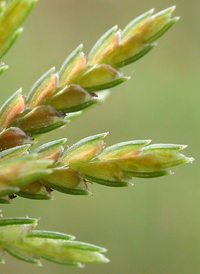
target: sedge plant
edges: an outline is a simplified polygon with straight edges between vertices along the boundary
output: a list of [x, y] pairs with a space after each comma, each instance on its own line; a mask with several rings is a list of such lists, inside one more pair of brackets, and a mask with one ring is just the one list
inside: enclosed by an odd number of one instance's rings
[[[83, 53], [83, 45], [78, 46], [67, 58], [57, 72], [53, 67], [43, 74], [33, 85], [28, 94], [22, 94], [22, 90], [18, 89], [2, 106], [0, 110], [0, 203], [10, 204], [16, 196], [31, 199], [51, 200], [53, 190], [72, 195], [91, 195], [88, 186], [90, 182], [111, 187], [122, 187], [132, 185], [131, 179], [135, 177], [144, 178], [152, 178], [171, 174], [168, 168], [185, 163], [191, 163], [193, 159], [185, 156], [180, 152], [187, 146], [174, 144], [151, 144], [151, 140], [139, 140], [124, 142], [107, 147], [104, 140], [108, 133], [103, 133], [85, 138], [71, 146], [66, 145], [66, 138], [47, 143], [35, 149], [34, 145], [38, 136], [64, 126], [106, 98], [110, 89], [130, 79], [123, 74], [122, 68], [134, 62], [146, 54], [156, 46], [155, 41], [177, 22], [178, 17], [171, 18], [174, 6], [155, 14], [153, 9], [143, 14], [131, 22], [122, 30], [115, 26], [106, 32], [95, 44], [88, 56]], [[23, 218], [6, 218], [0, 217], [0, 235], [1, 263], [4, 263], [3, 252], [6, 251], [17, 258], [34, 264], [41, 265], [41, 258], [57, 263], [68, 265], [81, 266], [86, 263], [104, 263], [110, 261], [102, 254], [106, 249], [86, 243], [75, 241], [73, 236], [56, 232], [35, 229], [39, 219]], [[0, 1], [0, 57], [2, 58], [12, 45], [22, 31], [21, 25], [36, 3], [36, 0], [13, 0], [11, 1]], [[0, 66], [0, 73], [4, 72], [9, 67], [1, 61]]]

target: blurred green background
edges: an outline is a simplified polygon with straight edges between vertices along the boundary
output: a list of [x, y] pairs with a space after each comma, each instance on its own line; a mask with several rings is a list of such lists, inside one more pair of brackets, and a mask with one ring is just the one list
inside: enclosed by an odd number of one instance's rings
[[10, 67], [1, 78], [1, 104], [21, 86], [26, 94], [35, 81], [52, 66], [59, 68], [64, 60], [82, 41], [86, 55], [101, 35], [115, 24], [122, 28], [132, 19], [153, 7], [158, 11], [173, 5], [178, 5], [174, 15], [181, 16], [181, 20], [159, 40], [158, 46], [142, 59], [124, 69], [125, 75], [132, 75], [131, 80], [113, 89], [110, 96], [104, 104], [93, 109], [63, 129], [49, 134], [39, 140], [40, 145], [45, 141], [67, 137], [69, 145], [89, 135], [109, 131], [110, 135], [106, 138], [107, 146], [122, 141], [134, 139], [152, 139], [154, 143], [174, 143], [187, 144], [186, 155], [193, 156], [196, 160], [193, 164], [177, 167], [174, 175], [156, 179], [134, 179], [134, 187], [115, 189], [93, 184], [90, 188], [95, 196], [89, 197], [75, 197], [54, 192], [55, 201], [33, 201], [20, 198], [16, 199], [14, 204], [1, 206], [5, 217], [18, 216], [41, 217], [38, 229], [53, 230], [75, 235], [78, 240], [102, 246], [108, 249], [107, 256], [112, 262], [102, 265], [88, 265], [83, 269], [62, 266], [43, 261], [43, 268], [24, 263], [6, 255], [6, 266], [0, 266], [0, 274], [21, 273], [38, 274], [69, 273], [122, 274], [200, 274], [200, 237], [199, 233], [200, 221], [200, 192], [198, 162], [199, 162], [200, 110], [199, 106], [200, 98], [199, 92], [200, 88], [200, 32], [200, 1], [166, 0], [139, 0], [103, 0], [99, 1], [63, 0], [40, 0], [25, 23], [25, 31], [10, 51], [3, 59]]

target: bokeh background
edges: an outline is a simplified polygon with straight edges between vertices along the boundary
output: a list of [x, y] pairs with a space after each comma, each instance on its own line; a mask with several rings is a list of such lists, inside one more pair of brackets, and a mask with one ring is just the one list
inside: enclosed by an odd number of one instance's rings
[[38, 229], [53, 230], [75, 235], [78, 240], [100, 245], [108, 249], [107, 256], [112, 262], [102, 265], [88, 265], [82, 269], [53, 264], [44, 260], [42, 268], [19, 261], [8, 255], [5, 256], [6, 266], [0, 266], [0, 274], [20, 273], [39, 274], [69, 273], [122, 274], [200, 274], [200, 207], [199, 162], [200, 110], [199, 106], [200, 98], [199, 92], [200, 88], [200, 19], [199, 15], [200, 1], [166, 0], [117, 0], [84, 1], [80, 0], [40, 0], [25, 23], [24, 33], [3, 59], [10, 67], [1, 78], [1, 104], [21, 86], [26, 94], [35, 81], [53, 65], [59, 69], [63, 61], [82, 41], [86, 55], [98, 38], [116, 23], [122, 29], [132, 19], [153, 7], [158, 11], [173, 5], [178, 5], [174, 15], [181, 16], [181, 20], [160, 39], [157, 47], [142, 59], [124, 69], [125, 75], [132, 75], [131, 80], [113, 89], [110, 96], [105, 103], [94, 108], [65, 128], [49, 134], [39, 140], [39, 144], [67, 136], [69, 145], [89, 135], [110, 131], [109, 135], [106, 139], [107, 145], [133, 139], [152, 139], [154, 143], [174, 143], [187, 144], [186, 155], [193, 156], [196, 160], [193, 164], [177, 167], [174, 175], [156, 179], [134, 179], [134, 187], [115, 189], [93, 184], [90, 188], [95, 196], [89, 197], [75, 197], [54, 192], [55, 201], [33, 201], [20, 198], [16, 199], [14, 204], [1, 206], [4, 216], [26, 216], [40, 218]]

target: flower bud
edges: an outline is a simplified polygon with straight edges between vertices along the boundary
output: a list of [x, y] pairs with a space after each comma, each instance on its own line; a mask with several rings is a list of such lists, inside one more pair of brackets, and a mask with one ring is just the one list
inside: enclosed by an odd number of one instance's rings
[[54, 164], [58, 161], [63, 153], [64, 149], [65, 148], [61, 145], [64, 145], [67, 139], [65, 138], [58, 140], [47, 143], [39, 147], [33, 151], [33, 153], [37, 153], [36, 159], [50, 159], [54, 160]]
[[55, 68], [52, 68], [39, 79], [38, 80], [33, 86], [27, 96], [26, 100], [28, 107], [29, 108], [33, 108], [37, 106], [42, 104], [43, 102], [54, 94], [57, 88], [58, 84], [58, 75], [57, 73], [53, 74], [55, 70]]
[[87, 195], [91, 194], [88, 189], [86, 184], [83, 178], [80, 174], [80, 173], [68, 167], [64, 167], [60, 168], [55, 168], [53, 169], [53, 173], [47, 176], [40, 181], [43, 183], [47, 186], [61, 192], [76, 195]]
[[182, 145], [166, 144], [156, 144], [154, 145], [150, 145], [143, 148], [140, 156], [138, 159], [138, 163], [143, 165], [144, 163], [146, 167], [146, 168], [155, 169], [153, 170], [160, 169], [164, 169], [184, 163], [190, 163], [194, 160], [191, 158], [187, 157], [179, 152], [179, 151], [183, 150], [186, 146]]
[[156, 44], [152, 43], [166, 32], [179, 18], [178, 17], [170, 19], [173, 11], [174, 11], [175, 7], [171, 7], [154, 15], [152, 15], [154, 11], [153, 9], [143, 14], [129, 23], [121, 33], [121, 41], [115, 51], [111, 53], [105, 62], [106, 62], [112, 66], [117, 68], [122, 67], [131, 63], [137, 60], [149, 52]]
[[129, 186], [133, 185], [128, 181], [131, 179], [131, 176], [125, 173], [120, 167], [120, 165], [115, 162], [103, 162], [99, 161], [95, 160], [97, 161], [85, 163], [78, 167], [78, 170], [86, 180], [89, 180], [90, 182], [94, 182], [99, 184], [108, 186], [113, 187], [120, 187]]
[[93, 245], [89, 244], [66, 239], [65, 235], [61, 234], [59, 238], [59, 233], [57, 233], [55, 238], [54, 233], [42, 231], [36, 232], [38, 231], [34, 231], [27, 235], [26, 240], [26, 244], [31, 250], [35, 250], [40, 257], [50, 261], [62, 264], [69, 265], [82, 266], [81, 263], [105, 263], [109, 261], [108, 259], [103, 256], [100, 252], [105, 252], [106, 249]]
[[20, 114], [24, 111], [25, 107], [25, 102], [23, 97], [21, 93], [22, 93], [22, 89], [20, 89], [14, 93], [5, 103], [1, 108], [0, 111], [0, 128], [2, 129], [6, 127], [12, 123], [15, 119], [17, 119]]
[[0, 20], [0, 34], [1, 32], [0, 41], [0, 58], [6, 53], [11, 46], [22, 31], [22, 29], [21, 28], [17, 29], [20, 25], [25, 19], [35, 4], [37, 0], [14, 0], [6, 6], [6, 9], [2, 10]]
[[179, 17], [176, 17], [171, 19], [172, 12], [174, 11], [176, 7], [174, 6], [171, 7], [166, 9], [152, 16], [152, 24], [150, 27], [150, 28], [149, 32], [145, 38], [146, 42], [150, 43], [154, 41], [164, 34], [165, 32], [179, 20]]
[[31, 138], [27, 135], [26, 136], [25, 132], [20, 129], [16, 127], [11, 127], [7, 129], [6, 129], [1, 132], [0, 133], [0, 151], [3, 150], [18, 146], [23, 145], [28, 143], [29, 144], [33, 142]]
[[17, 121], [17, 126], [20, 128], [24, 131], [30, 133], [31, 135], [35, 135], [40, 134], [51, 131], [64, 125], [67, 123], [62, 116], [62, 115], [55, 110], [50, 106], [39, 106], [30, 111], [24, 116]]
[[47, 200], [52, 199], [51, 192], [48, 188], [46, 188], [40, 181], [36, 181], [31, 183], [20, 187], [20, 191], [16, 194], [19, 196], [30, 199], [45, 200]]
[[94, 96], [93, 95], [89, 93], [78, 85], [72, 84], [73, 85], [68, 85], [58, 92], [53, 96], [46, 101], [45, 104], [47, 104], [51, 106], [58, 111], [63, 113], [67, 113], [74, 112], [87, 108], [92, 105], [98, 102], [98, 99], [94, 98]]
[[16, 157], [24, 155], [27, 155], [29, 150], [31, 146], [30, 144], [26, 144], [26, 145], [17, 146], [9, 149], [4, 150], [0, 152], [0, 163], [6, 160]]
[[86, 90], [90, 92], [95, 91], [102, 90], [113, 87], [120, 84], [125, 81], [126, 81], [131, 77], [124, 77], [122, 72], [119, 71], [108, 65], [104, 64], [98, 64], [94, 66], [89, 68], [88, 69], [88, 70], [80, 76], [78, 83], [78, 84]]
[[104, 134], [100, 134], [88, 137], [81, 140], [69, 148], [65, 150], [60, 160], [63, 164], [72, 165], [76, 164], [78, 165], [89, 161], [93, 158], [97, 156], [103, 149], [105, 145], [104, 141], [102, 140], [106, 137], [108, 133], [102, 133]]
[[30, 232], [36, 227], [37, 223], [37, 219], [25, 218], [0, 218], [0, 239], [1, 243], [5, 244], [12, 243], [20, 241], [25, 237], [28, 232]]
[[[47, 175], [49, 175], [52, 171], [48, 167], [52, 164], [52, 160], [38, 160], [34, 159], [36, 155], [25, 155], [27, 156], [23, 156], [12, 158], [14, 159], [9, 159], [0, 164], [0, 182], [1, 180], [0, 194], [2, 197], [2, 192], [6, 190], [4, 186], [13, 187], [19, 187], [35, 181], [40, 179]], [[11, 194], [16, 191], [9, 191], [11, 192], [6, 194]]]
[[149, 144], [152, 141], [150, 140], [133, 140], [135, 141], [122, 142], [106, 148], [106, 149], [102, 151], [102, 153], [97, 157], [102, 161], [112, 161], [125, 156], [125, 155], [129, 155], [133, 150], [137, 150], [137, 149]]
[[114, 26], [114, 27], [107, 31], [96, 43], [89, 54], [88, 60], [88, 64], [91, 66], [96, 64], [99, 63], [107, 63], [103, 61], [108, 57], [109, 59], [109, 55], [116, 49], [119, 44], [120, 40], [120, 33], [118, 30], [117, 32], [118, 26]]
[[124, 41], [127, 40], [137, 34], [139, 28], [143, 26], [151, 17], [154, 11], [154, 9], [151, 9], [133, 20], [126, 26], [122, 32], [121, 38], [123, 42]]
[[82, 44], [70, 54], [64, 62], [59, 72], [59, 87], [63, 87], [66, 85], [73, 84], [76, 79], [82, 72], [86, 67], [86, 57], [84, 53], [82, 51], [83, 46]]

